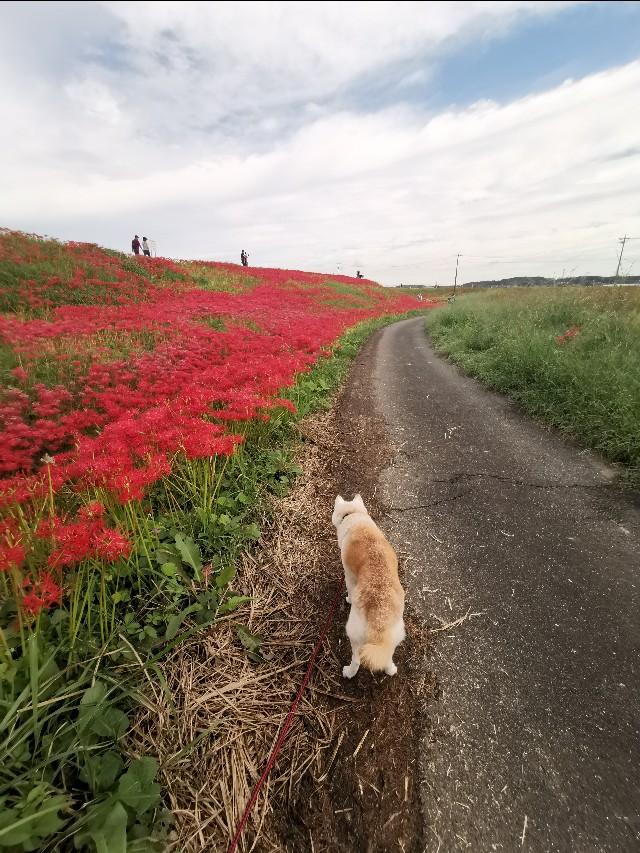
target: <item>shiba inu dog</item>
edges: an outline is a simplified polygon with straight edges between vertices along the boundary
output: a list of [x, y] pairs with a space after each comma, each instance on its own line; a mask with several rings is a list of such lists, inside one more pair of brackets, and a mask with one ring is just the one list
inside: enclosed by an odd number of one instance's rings
[[352, 662], [343, 668], [343, 677], [353, 678], [362, 663], [373, 672], [382, 671], [391, 676], [398, 672], [392, 658], [396, 648], [406, 637], [403, 619], [404, 592], [399, 580], [397, 559], [394, 549], [369, 515], [361, 497], [358, 493], [351, 502], [337, 495], [331, 520], [336, 529], [347, 589], [347, 602], [352, 605], [346, 626], [346, 632], [352, 647]]

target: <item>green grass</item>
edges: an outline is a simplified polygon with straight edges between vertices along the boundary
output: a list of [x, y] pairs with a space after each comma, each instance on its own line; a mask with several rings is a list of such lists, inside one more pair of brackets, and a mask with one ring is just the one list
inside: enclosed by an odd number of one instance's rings
[[[449, 284], [436, 287], [422, 286], [424, 287], [409, 287], [401, 288], [397, 286], [389, 289], [394, 291], [416, 296], [421, 295], [426, 299], [445, 302], [454, 295], [454, 288], [453, 284]], [[466, 289], [458, 285], [455, 292], [455, 298], [462, 298], [474, 292], [469, 288]]]
[[205, 290], [236, 293], [254, 289], [259, 283], [259, 279], [238, 271], [201, 264], [196, 261], [186, 261], [181, 263], [182, 267], [192, 280], [194, 285], [200, 289]]
[[[625, 481], [637, 487], [640, 483], [640, 288], [541, 288], [498, 290], [467, 295], [464, 300], [436, 310], [428, 316], [427, 327], [435, 345], [468, 373], [515, 400], [530, 414], [598, 452], [607, 460], [623, 467]], [[556, 339], [574, 326], [579, 328], [577, 335], [558, 343]]]

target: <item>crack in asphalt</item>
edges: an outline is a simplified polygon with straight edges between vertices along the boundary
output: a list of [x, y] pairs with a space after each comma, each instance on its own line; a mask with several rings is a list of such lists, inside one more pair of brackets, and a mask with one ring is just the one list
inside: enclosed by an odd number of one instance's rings
[[[582, 483], [557, 484], [553, 483], [538, 483], [485, 472], [461, 472], [450, 477], [432, 480], [432, 484], [448, 484], [453, 485], [465, 479], [484, 478], [506, 482], [519, 487], [553, 490], [583, 489], [587, 491], [597, 489], [602, 489], [601, 485], [594, 485]], [[384, 509], [387, 513], [400, 512], [408, 512], [431, 508], [440, 504], [454, 502], [469, 494], [474, 490], [473, 486], [454, 495], [436, 499], [427, 503], [401, 507], [387, 505]]]
[[398, 507], [388, 506], [383, 508], [388, 512], [404, 512], [430, 508], [437, 505], [456, 501], [465, 496], [474, 490], [470, 488], [451, 496], [435, 500], [426, 504], [414, 505], [416, 506]]
[[461, 472], [450, 477], [434, 479], [431, 483], [445, 483], [454, 484], [463, 479], [484, 478], [507, 482], [517, 486], [522, 486], [530, 488], [547, 489], [556, 489], [563, 490], [570, 489], [601, 490], [606, 487], [602, 484], [593, 484], [577, 482], [564, 484], [560, 483], [530, 482], [523, 479], [516, 478], [485, 472]]
[[486, 478], [510, 483], [517, 486], [522, 486], [531, 488], [548, 489], [584, 489], [589, 490], [598, 489], [602, 489], [602, 484], [598, 485], [580, 482], [563, 484], [559, 483], [531, 482], [522, 479], [484, 472], [462, 472], [449, 478], [433, 480], [436, 483], [454, 483], [464, 478], [470, 479], [475, 478]]

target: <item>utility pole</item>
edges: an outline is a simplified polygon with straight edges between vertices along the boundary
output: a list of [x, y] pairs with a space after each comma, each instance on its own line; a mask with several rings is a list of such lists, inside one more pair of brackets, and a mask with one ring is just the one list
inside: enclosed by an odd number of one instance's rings
[[624, 248], [626, 243], [629, 238], [625, 235], [624, 237], [618, 239], [621, 244], [621, 248], [616, 271], [614, 278], [614, 284], [616, 279], [617, 280], [621, 264]]
[[455, 296], [457, 281], [458, 270], [459, 258], [463, 255], [459, 253], [456, 256], [456, 264], [454, 282], [454, 287], [453, 294], [451, 295]]

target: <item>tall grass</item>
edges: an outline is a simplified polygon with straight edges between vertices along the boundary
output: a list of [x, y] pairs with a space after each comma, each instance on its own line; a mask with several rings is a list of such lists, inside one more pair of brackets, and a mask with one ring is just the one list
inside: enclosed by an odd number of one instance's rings
[[625, 479], [636, 486], [640, 483], [640, 288], [544, 288], [493, 290], [468, 295], [464, 300], [431, 312], [427, 320], [427, 327], [436, 346], [467, 372], [514, 399], [529, 413], [598, 452], [608, 460], [623, 466]]

